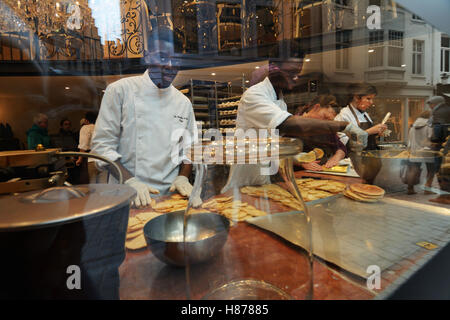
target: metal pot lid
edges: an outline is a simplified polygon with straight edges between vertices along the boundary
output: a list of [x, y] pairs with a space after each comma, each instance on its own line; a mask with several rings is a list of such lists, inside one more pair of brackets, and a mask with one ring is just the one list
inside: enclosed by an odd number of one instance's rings
[[62, 187], [24, 193], [12, 196], [0, 197], [0, 232], [5, 231], [11, 231], [40, 228], [63, 224], [107, 213], [121, 208], [128, 205], [131, 200], [136, 194], [135, 190], [129, 186], [116, 184], [93, 184], [89, 185], [79, 185], [71, 187]]

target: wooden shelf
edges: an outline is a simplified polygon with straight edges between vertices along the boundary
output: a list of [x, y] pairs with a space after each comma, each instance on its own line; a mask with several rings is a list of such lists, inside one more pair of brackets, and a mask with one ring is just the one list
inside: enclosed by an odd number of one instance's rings
[[237, 116], [237, 114], [230, 114], [228, 115], [219, 115], [219, 119], [234, 118], [238, 117]]
[[207, 113], [202, 113], [194, 112], [194, 116], [195, 114], [196, 119], [201, 118], [209, 118], [209, 114]]

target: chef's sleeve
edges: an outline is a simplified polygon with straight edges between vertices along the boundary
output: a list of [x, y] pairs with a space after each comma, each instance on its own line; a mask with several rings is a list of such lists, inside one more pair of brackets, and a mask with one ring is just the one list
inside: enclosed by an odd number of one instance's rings
[[[346, 109], [342, 109], [340, 113], [333, 119], [336, 121], [345, 121], [351, 123], [355, 123], [354, 117], [353, 116], [349, 116], [344, 110]], [[342, 132], [338, 132], [338, 136], [342, 144], [345, 145], [348, 143], [349, 139], [349, 138], [346, 134]]]
[[80, 130], [79, 139], [79, 143], [78, 148], [86, 151], [91, 149], [90, 144], [90, 138], [91, 138], [89, 133], [88, 126], [84, 125]]
[[261, 94], [257, 93], [253, 93], [244, 95], [241, 101], [241, 107], [244, 107], [245, 120], [249, 127], [267, 129], [275, 129], [282, 123], [290, 116], [293, 115], [288, 112], [280, 109], [278, 105], [271, 101], [267, 99], [267, 97]]
[[198, 137], [199, 135], [196, 121], [194, 113], [192, 107], [192, 105], [190, 105], [191, 111], [189, 114], [187, 126], [187, 130], [191, 139], [183, 140], [182, 152], [183, 152], [181, 159], [184, 163], [191, 163], [191, 162], [187, 155], [187, 151], [191, 146], [193, 144], [198, 142]]
[[[121, 128], [121, 114], [123, 99], [121, 95], [113, 85], [109, 85], [106, 90], [103, 97], [92, 140], [92, 152], [108, 159], [113, 162], [121, 159], [122, 155], [118, 151]], [[108, 164], [100, 160], [96, 160], [96, 165], [100, 170]]]

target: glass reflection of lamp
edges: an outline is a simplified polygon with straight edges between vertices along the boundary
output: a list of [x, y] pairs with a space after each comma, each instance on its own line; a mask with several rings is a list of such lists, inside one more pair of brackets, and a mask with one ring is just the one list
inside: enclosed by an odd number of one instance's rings
[[29, 21], [32, 28], [40, 35], [46, 35], [55, 32], [67, 31], [67, 23], [71, 17], [77, 16], [77, 13], [81, 13], [81, 6], [79, 1], [73, 2], [74, 1], [61, 0], [57, 1], [51, 0], [44, 1], [24, 0], [16, 1], [10, 0], [6, 0], [6, 2], [10, 7], [14, 9], [16, 15], [22, 18], [23, 21]]

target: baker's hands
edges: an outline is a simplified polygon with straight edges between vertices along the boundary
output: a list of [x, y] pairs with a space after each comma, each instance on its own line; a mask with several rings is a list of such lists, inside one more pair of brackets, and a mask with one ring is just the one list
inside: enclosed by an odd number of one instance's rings
[[324, 167], [328, 169], [329, 169], [333, 167], [338, 165], [340, 161], [338, 158], [335, 158], [334, 157], [330, 158], [325, 164]]
[[202, 201], [200, 197], [194, 197], [192, 200], [192, 206], [195, 208], [197, 208], [201, 206], [203, 202]]
[[188, 197], [190, 196], [193, 188], [189, 181], [187, 177], [182, 175], [180, 175], [175, 178], [169, 190], [170, 192], [174, 192], [175, 190], [180, 194], [183, 196]]
[[356, 125], [349, 123], [345, 129], [344, 128], [344, 132], [349, 138], [349, 146], [352, 151], [361, 151], [367, 146], [368, 138], [368, 132], [365, 131], [360, 128]]
[[315, 162], [303, 163], [300, 165], [307, 170], [316, 171], [321, 171], [323, 167], [318, 164], [321, 161], [313, 161]]
[[150, 203], [151, 205], [151, 200], [150, 193], [155, 194], [159, 194], [159, 191], [147, 185], [135, 177], [133, 177], [125, 181], [125, 183], [133, 188], [137, 191], [137, 195], [133, 202], [132, 206], [133, 205], [138, 208], [144, 207], [149, 205]]
[[379, 135], [383, 135], [386, 129], [387, 131], [387, 126], [384, 124], [378, 124], [368, 129], [367, 131], [369, 135], [375, 134]]
[[[190, 197], [193, 189], [193, 187], [189, 182], [188, 178], [186, 176], [180, 175], [175, 179], [170, 188], [169, 191], [172, 192], [176, 191], [183, 196], [188, 197]], [[202, 201], [199, 196], [192, 198], [192, 206], [196, 208], [202, 205]]]

